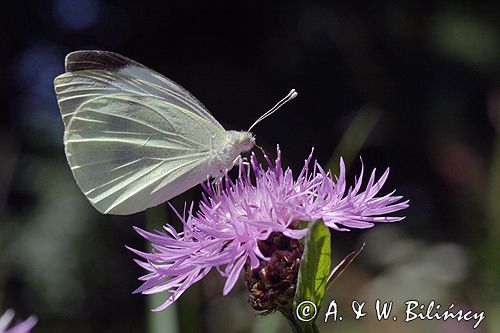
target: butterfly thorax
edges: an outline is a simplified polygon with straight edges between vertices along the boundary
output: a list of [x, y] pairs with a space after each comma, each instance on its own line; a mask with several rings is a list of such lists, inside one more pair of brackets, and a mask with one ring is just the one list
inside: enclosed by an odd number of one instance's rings
[[234, 150], [236, 154], [235, 159], [240, 153], [248, 151], [253, 147], [255, 143], [255, 139], [254, 135], [250, 132], [244, 131], [238, 131], [230, 130], [227, 131], [228, 143], [228, 150]]
[[222, 150], [218, 153], [215, 162], [218, 165], [212, 169], [218, 170], [210, 175], [214, 177], [219, 177], [223, 175], [224, 171], [231, 169], [238, 160], [238, 158], [241, 154], [241, 153], [249, 151], [253, 147], [255, 143], [255, 137], [251, 132], [230, 130], [226, 132], [227, 136], [226, 144]]

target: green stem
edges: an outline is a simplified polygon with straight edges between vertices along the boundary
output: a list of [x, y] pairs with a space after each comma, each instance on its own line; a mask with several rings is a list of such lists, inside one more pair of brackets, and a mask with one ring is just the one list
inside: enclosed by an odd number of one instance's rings
[[[164, 333], [162, 332], [176, 333], [180, 332], [178, 321], [178, 311], [177, 304], [170, 305], [169, 308], [159, 312], [154, 312], [150, 310], [156, 307], [164, 301], [164, 295], [158, 294], [154, 294], [152, 295], [147, 295], [147, 299], [146, 304], [148, 333]], [[165, 205], [162, 205], [146, 210], [146, 221], [147, 229], [150, 231], [161, 228], [166, 219], [166, 212]]]
[[319, 333], [319, 331], [316, 325], [313, 321], [307, 322], [302, 322], [302, 323], [298, 321], [290, 310], [280, 310], [280, 312], [287, 320], [292, 329], [292, 333]]
[[331, 170], [333, 174], [338, 174], [339, 170], [339, 161], [341, 156], [343, 156], [346, 167], [347, 170], [367, 140], [378, 121], [381, 115], [379, 111], [371, 109], [365, 108], [358, 112], [348, 127], [327, 164], [325, 170]]

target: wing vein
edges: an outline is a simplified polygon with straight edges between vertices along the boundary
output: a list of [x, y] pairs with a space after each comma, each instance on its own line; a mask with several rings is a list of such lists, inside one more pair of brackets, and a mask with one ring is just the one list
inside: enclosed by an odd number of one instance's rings
[[167, 135], [176, 137], [181, 138], [188, 142], [189, 142], [198, 147], [203, 148], [207, 148], [200, 143], [189, 139], [182, 135], [175, 133], [168, 132], [158, 128], [151, 125], [129, 117], [121, 115], [102, 112], [96, 109], [86, 108], [85, 111], [93, 112], [109, 116], [113, 116], [119, 118], [128, 120], [150, 128], [156, 131]]
[[[176, 167], [168, 170], [164, 175], [160, 175], [156, 177], [155, 177], [147, 183], [142, 188], [140, 187], [134, 191], [127, 197], [122, 198], [114, 203], [107, 209], [105, 213], [107, 213], [117, 206], [129, 199], [132, 196], [136, 194], [143, 189], [143, 188], [153, 184], [159, 180], [159, 179], [163, 178], [182, 167], [184, 167], [195, 162], [197, 162], [201, 159], [197, 159], [195, 160], [187, 161], [187, 162]], [[159, 165], [154, 168], [154, 169], [147, 172], [148, 173], [149, 173], [158, 167], [159, 167]], [[130, 182], [133, 182], [137, 180], [138, 179], [135, 179]], [[141, 178], [144, 176], [142, 174]]]

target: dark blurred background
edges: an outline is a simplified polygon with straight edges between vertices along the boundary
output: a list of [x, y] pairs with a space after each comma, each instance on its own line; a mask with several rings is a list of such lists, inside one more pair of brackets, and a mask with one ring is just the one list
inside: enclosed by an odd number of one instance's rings
[[[347, 159], [351, 184], [360, 169], [359, 155], [368, 168], [392, 169], [384, 194], [394, 189], [411, 200], [404, 222], [377, 226], [373, 229], [332, 234], [334, 263], [366, 241], [365, 251], [331, 290], [326, 300], [335, 299], [347, 309], [352, 299], [421, 300], [436, 300], [446, 308], [451, 304], [486, 312], [486, 318], [475, 332], [498, 332], [500, 328], [500, 3], [496, 1], [391, 1], [338, 3], [313, 1], [237, 2], [55, 0], [47, 1], [3, 1], [0, 12], [0, 39], [2, 43], [0, 74], [0, 218], [0, 312], [12, 307], [20, 319], [36, 313], [40, 321], [34, 332], [285, 332], [289, 330], [278, 314], [260, 318], [246, 303], [247, 294], [241, 280], [229, 296], [221, 297], [224, 280], [214, 273], [189, 290], [171, 310], [152, 314], [148, 311], [165, 299], [132, 294], [143, 271], [132, 262], [134, 257], [123, 245], [146, 249], [144, 241], [132, 230], [133, 224], [147, 229], [145, 213], [128, 216], [104, 216], [95, 211], [77, 188], [65, 159], [62, 142], [63, 127], [51, 81], [63, 71], [64, 56], [72, 50], [101, 49], [120, 53], [176, 80], [199, 98], [227, 129], [247, 129], [252, 122], [294, 87], [300, 96], [254, 129], [259, 144], [270, 152], [280, 143], [286, 164], [298, 171], [312, 146], [319, 161], [336, 172], [340, 155]], [[470, 322], [379, 322], [372, 319], [322, 324], [321, 332], [473, 332]], [[148, 214], [158, 227], [164, 222], [178, 223], [165, 207]], [[199, 186], [171, 201], [180, 210], [185, 202], [199, 198]]]

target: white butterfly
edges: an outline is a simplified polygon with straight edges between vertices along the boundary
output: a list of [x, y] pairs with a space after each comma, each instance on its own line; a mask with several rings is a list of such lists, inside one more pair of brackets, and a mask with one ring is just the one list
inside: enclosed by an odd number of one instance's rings
[[240, 158], [240, 154], [251, 149], [255, 142], [255, 136], [250, 131], [253, 126], [274, 112], [282, 105], [297, 95], [294, 89], [282, 100], [257, 120], [248, 131], [226, 131], [201, 103], [178, 84], [156, 72], [134, 61], [115, 53], [104, 51], [76, 51], [67, 55], [65, 61], [65, 73], [55, 78], [54, 85], [65, 128], [64, 143], [66, 156], [77, 184], [93, 206], [102, 213], [123, 215], [135, 213], [157, 205], [170, 199], [207, 179], [207, 176], [220, 177], [225, 169], [231, 169]]

